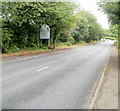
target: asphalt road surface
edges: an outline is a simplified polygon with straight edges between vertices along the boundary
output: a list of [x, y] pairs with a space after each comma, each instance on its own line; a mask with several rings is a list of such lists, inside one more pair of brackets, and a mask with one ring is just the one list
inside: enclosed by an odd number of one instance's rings
[[54, 53], [48, 55], [38, 56], [31, 58], [24, 57], [20, 58], [5, 59], [3, 59], [2, 70], [2, 108], [5, 109], [88, 109], [90, 104], [89, 100], [95, 83], [100, 77], [105, 66], [108, 61], [109, 56], [112, 48], [113, 43], [111, 42], [102, 42], [97, 44], [93, 45], [78, 47], [67, 50], [63, 52]]

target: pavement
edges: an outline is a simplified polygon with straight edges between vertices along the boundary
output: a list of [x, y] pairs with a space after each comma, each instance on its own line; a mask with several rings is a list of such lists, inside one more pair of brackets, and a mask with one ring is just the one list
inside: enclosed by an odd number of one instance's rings
[[94, 107], [94, 109], [118, 109], [118, 49], [117, 51], [116, 47], [113, 47], [112, 51], [108, 65], [106, 69], [106, 72], [104, 74], [104, 78], [98, 94]]
[[41, 55], [28, 57], [16, 58], [2, 59], [2, 108], [5, 109], [88, 109], [90, 105], [90, 98], [92, 94], [94, 86], [100, 77], [108, 61], [113, 44], [113, 42], [102, 42], [97, 44], [73, 48], [68, 50], [66, 50], [63, 52], [54, 53], [46, 55]]

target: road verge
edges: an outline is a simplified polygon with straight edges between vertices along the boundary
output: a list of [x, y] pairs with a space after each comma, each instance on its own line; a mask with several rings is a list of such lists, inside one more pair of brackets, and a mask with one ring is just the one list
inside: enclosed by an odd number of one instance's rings
[[103, 71], [101, 78], [100, 77], [99, 81], [97, 81], [94, 87], [94, 91], [92, 97], [91, 103], [90, 104], [89, 109], [93, 109], [94, 107], [95, 102], [99, 91], [104, 77], [104, 75], [106, 71], [107, 66], [106, 66]]
[[108, 56], [109, 54], [107, 61], [106, 59], [106, 64], [104, 69], [101, 75], [100, 79], [98, 79], [98, 80], [95, 84], [93, 88], [93, 90], [90, 103], [89, 110], [94, 109], [94, 105], [96, 101], [98, 94], [102, 84], [104, 77], [105, 74], [107, 69], [108, 63], [110, 59], [111, 54], [114, 46], [113, 46], [109, 52]]
[[15, 52], [6, 54], [0, 54], [0, 58], [12, 57], [16, 56], [14, 57], [19, 56], [33, 55], [43, 55], [52, 53], [62, 51], [76, 47], [89, 45], [93, 45], [99, 42], [100, 41], [94, 41], [94, 42], [82, 44], [73, 45], [69, 46], [61, 46], [63, 47], [59, 46], [61, 47], [56, 47], [56, 49], [51, 49], [53, 50], [48, 49], [42, 50], [41, 49], [35, 50], [27, 50]]

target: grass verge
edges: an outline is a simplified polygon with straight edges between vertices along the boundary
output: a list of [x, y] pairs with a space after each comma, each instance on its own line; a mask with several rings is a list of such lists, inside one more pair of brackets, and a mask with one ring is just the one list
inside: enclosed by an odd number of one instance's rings
[[53, 50], [49, 49], [41, 49], [29, 50], [25, 50], [11, 53], [5, 54], [0, 54], [0, 57], [4, 57], [2, 58], [9, 57], [18, 56], [31, 55], [43, 54], [57, 51], [61, 50], [68, 49], [75, 47], [89, 45], [98, 43], [100, 41], [92, 41], [94, 42], [86, 43], [79, 43], [75, 45], [70, 44], [66, 43], [62, 43], [56, 44], [56, 49], [51, 49]]
[[103, 74], [107, 75], [109, 73], [107, 73], [110, 69], [110, 68], [107, 64], [105, 71], [105, 73]]

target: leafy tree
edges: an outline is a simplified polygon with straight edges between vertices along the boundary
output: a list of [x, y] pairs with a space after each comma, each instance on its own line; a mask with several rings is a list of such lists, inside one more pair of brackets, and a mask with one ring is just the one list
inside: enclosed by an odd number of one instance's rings
[[81, 17], [80, 20], [77, 25], [78, 27], [77, 26], [76, 31], [72, 34], [74, 34], [74, 38], [76, 42], [82, 41], [85, 40], [86, 41], [89, 37], [89, 26], [88, 21], [84, 18]]
[[100, 7], [103, 11], [107, 13], [109, 21], [109, 22], [112, 26], [111, 25], [110, 31], [112, 35], [112, 36], [117, 37], [117, 40], [118, 48], [120, 48], [120, 36], [119, 38], [120, 35], [118, 30], [120, 29], [120, 18], [119, 17], [120, 13], [119, 9], [120, 3], [120, 1], [116, 2], [100, 2], [98, 3]]
[[[93, 40], [97, 40], [101, 38], [104, 32], [101, 26], [97, 23], [96, 19], [91, 13], [84, 11], [80, 10], [77, 14], [75, 13], [78, 6], [78, 5], [72, 2], [2, 2], [2, 10], [0, 18], [2, 21], [2, 29], [3, 33], [2, 38], [3, 36], [2, 43], [2, 52], [4, 53], [16, 51], [23, 49], [34, 48], [40, 48], [40, 37], [39, 39], [40, 31], [40, 27], [44, 24], [48, 24], [46, 25], [50, 26], [51, 32], [51, 43], [54, 44], [59, 41], [64, 42], [68, 41], [73, 44], [73, 43], [78, 42], [82, 40], [83, 41], [89, 42]], [[73, 36], [73, 37], [70, 36], [74, 35]], [[73, 33], [72, 35], [70, 34]]]
[[98, 24], [96, 19], [95, 16], [94, 16], [89, 12], [81, 10], [80, 10], [77, 15], [78, 17], [79, 18], [80, 18], [78, 23], [77, 25], [78, 27], [76, 28], [76, 32], [74, 32], [74, 37], [76, 41], [77, 42], [81, 40], [88, 42], [92, 41], [93, 40], [97, 40], [101, 39], [104, 33], [104, 30], [101, 25]]
[[[39, 33], [40, 27], [44, 24], [46, 24], [50, 26], [51, 30], [51, 42], [52, 40], [54, 44], [55, 42], [55, 41], [60, 34], [64, 35], [63, 31], [64, 32], [67, 32], [67, 35], [71, 29], [71, 27], [75, 24], [74, 13], [73, 13], [76, 7], [76, 5], [72, 3], [68, 2], [2, 2], [2, 28], [4, 33], [3, 35], [3, 47], [2, 51], [5, 52], [9, 52], [7, 51], [13, 49], [12, 47], [16, 46], [16, 47], [20, 49], [24, 48], [37, 47], [39, 44]], [[9, 38], [7, 39], [12, 41], [9, 43], [5, 38]], [[11, 44], [6, 46], [8, 47], [4, 47], [5, 44]]]
[[111, 34], [111, 36], [117, 38], [118, 36], [118, 25], [116, 24], [117, 25], [112, 25], [109, 30], [110, 30]]
[[101, 10], [105, 12], [107, 15], [108, 13], [108, 18], [109, 22], [113, 25], [116, 24], [120, 24], [120, 20], [119, 17], [120, 13], [119, 8], [120, 2], [100, 2], [98, 3], [101, 8]]

